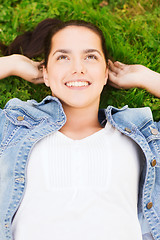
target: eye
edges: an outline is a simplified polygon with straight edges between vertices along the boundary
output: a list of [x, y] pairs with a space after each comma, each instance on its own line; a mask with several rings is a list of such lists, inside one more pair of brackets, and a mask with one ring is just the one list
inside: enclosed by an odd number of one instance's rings
[[91, 59], [96, 60], [98, 60], [98, 57], [96, 55], [92, 54], [88, 55], [87, 55], [85, 59], [87, 60]]
[[57, 60], [69, 60], [68, 56], [66, 55], [61, 55], [57, 57]]

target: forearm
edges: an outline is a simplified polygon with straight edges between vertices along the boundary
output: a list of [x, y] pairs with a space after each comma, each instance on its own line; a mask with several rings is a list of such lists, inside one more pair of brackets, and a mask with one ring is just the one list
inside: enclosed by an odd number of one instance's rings
[[9, 56], [4, 57], [0, 57], [0, 79], [2, 79], [12, 75], [20, 77], [27, 81], [37, 84], [39, 83], [43, 83], [44, 82], [43, 79], [42, 68], [39, 68], [40, 64], [40, 62], [33, 61], [30, 59], [22, 55], [18, 54], [14, 54]]
[[142, 88], [144, 88], [151, 93], [157, 97], [160, 98], [160, 74], [149, 69], [146, 75], [144, 75], [142, 82]]
[[14, 64], [14, 55], [9, 55], [11, 56], [1, 57], [0, 58], [0, 79], [2, 79], [12, 75], [15, 75], [16, 70]]
[[123, 63], [117, 61], [113, 63], [112, 61], [109, 61], [109, 84], [117, 88], [122, 88], [127, 89], [136, 87], [145, 89], [154, 95], [160, 98], [160, 74], [151, 70], [145, 66], [136, 64], [132, 65], [123, 64]]

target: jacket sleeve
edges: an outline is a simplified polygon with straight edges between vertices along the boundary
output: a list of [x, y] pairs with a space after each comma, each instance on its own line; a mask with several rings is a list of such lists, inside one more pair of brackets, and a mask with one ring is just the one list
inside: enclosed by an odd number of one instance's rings
[[6, 120], [4, 112], [1, 108], [0, 111], [0, 146], [3, 138], [4, 132], [4, 128]]
[[158, 122], [154, 122], [159, 132], [160, 132], [160, 121]]

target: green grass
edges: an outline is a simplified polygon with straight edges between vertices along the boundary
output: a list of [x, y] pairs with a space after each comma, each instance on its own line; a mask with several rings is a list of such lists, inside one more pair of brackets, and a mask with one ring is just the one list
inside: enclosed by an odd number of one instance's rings
[[[3, 42], [8, 44], [18, 35], [24, 32], [24, 31], [33, 29], [39, 22], [48, 17], [57, 17], [63, 20], [76, 19], [81, 19], [93, 22], [101, 28], [105, 35], [107, 47], [110, 57], [114, 60], [118, 60], [130, 64], [142, 64], [155, 71], [160, 72], [160, 11], [159, 0], [130, 0], [126, 1], [122, 0], [112, 0], [108, 1], [108, 5], [103, 7], [100, 6], [102, 1], [98, 0], [13, 0], [8, 0], [4, 1], [0, 0], [0, 38]], [[117, 107], [121, 107], [126, 104], [130, 107], [139, 107], [148, 106], [152, 109], [155, 121], [160, 119], [160, 99], [157, 98], [151, 95], [142, 89], [118, 90], [108, 87], [104, 91], [101, 99], [101, 103], [100, 107], [105, 107], [108, 105], [113, 105]], [[19, 78], [11, 77], [0, 81], [0, 107], [3, 107], [10, 98], [17, 97], [23, 100], [25, 100], [33, 98], [39, 101], [45, 96], [50, 93], [45, 86], [36, 86]]]

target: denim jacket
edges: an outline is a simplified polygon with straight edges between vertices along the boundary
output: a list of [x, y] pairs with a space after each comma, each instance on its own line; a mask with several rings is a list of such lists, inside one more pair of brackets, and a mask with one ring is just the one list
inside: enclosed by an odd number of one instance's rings
[[[13, 99], [8, 102], [3, 110], [0, 108], [0, 240], [8, 240], [12, 239], [11, 223], [23, 198], [25, 191], [27, 164], [31, 150], [38, 141], [48, 135], [60, 129], [66, 123], [66, 117], [61, 104], [57, 98], [48, 95], [42, 102], [38, 103], [34, 100], [24, 102], [18, 99]], [[138, 213], [144, 240], [160, 240], [160, 122], [158, 123], [153, 122], [152, 114], [150, 108], [131, 109], [126, 106], [121, 109], [119, 109], [109, 106], [108, 108], [99, 111], [99, 122], [103, 125], [108, 121], [116, 128], [124, 134], [132, 139], [139, 145], [143, 152], [145, 159], [143, 168], [141, 174], [139, 185]]]

